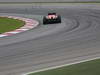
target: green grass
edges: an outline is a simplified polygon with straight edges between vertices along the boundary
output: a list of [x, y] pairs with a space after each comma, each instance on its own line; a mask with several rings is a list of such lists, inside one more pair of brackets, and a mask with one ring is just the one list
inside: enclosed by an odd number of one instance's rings
[[34, 73], [32, 74], [28, 74], [31, 75], [100, 75], [100, 59], [96, 59], [98, 60], [94, 60], [82, 63], [78, 64], [76, 64], [72, 65], [59, 68], [45, 71], [41, 72]]
[[25, 22], [17, 19], [15, 19], [4, 17], [0, 17], [0, 34], [5, 32], [12, 31], [23, 26], [24, 26]]

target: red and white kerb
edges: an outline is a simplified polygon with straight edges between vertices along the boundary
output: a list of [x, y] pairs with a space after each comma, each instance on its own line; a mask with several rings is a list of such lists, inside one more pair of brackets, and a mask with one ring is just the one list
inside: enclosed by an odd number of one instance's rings
[[25, 22], [25, 25], [22, 27], [13, 31], [6, 32], [2, 34], [0, 34], [0, 37], [10, 36], [15, 34], [23, 32], [31, 29], [36, 27], [39, 23], [38, 21], [31, 19], [19, 17], [11, 16], [0, 16], [1, 17], [6, 17], [16, 19], [21, 20]]

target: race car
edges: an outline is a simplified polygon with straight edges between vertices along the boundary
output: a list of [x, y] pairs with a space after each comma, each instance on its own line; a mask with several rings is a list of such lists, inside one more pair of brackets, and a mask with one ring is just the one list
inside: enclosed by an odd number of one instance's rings
[[46, 24], [50, 24], [61, 23], [61, 16], [56, 14], [57, 13], [48, 13], [48, 15], [43, 17], [43, 24], [45, 25]]

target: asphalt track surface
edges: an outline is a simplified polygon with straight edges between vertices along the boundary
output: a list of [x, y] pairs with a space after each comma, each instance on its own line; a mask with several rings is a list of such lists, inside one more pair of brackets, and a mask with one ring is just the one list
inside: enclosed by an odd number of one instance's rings
[[[100, 56], [100, 10], [98, 9], [83, 8], [83, 6], [79, 8], [78, 6], [73, 7], [71, 6], [67, 7], [65, 6], [61, 8], [53, 7], [37, 8], [34, 7], [30, 8], [32, 6], [27, 6], [27, 10], [23, 5], [21, 8], [17, 8], [17, 4], [15, 7], [11, 8], [7, 7], [3, 8], [3, 7], [4, 6], [0, 7], [0, 15], [11, 15], [31, 18], [35, 17], [34, 18], [40, 21], [40, 25], [34, 29], [18, 34], [17, 34], [14, 36], [2, 38], [0, 38], [0, 75], [20, 75], [27, 72], [33, 71], [44, 68], [54, 66], [65, 64], [86, 59], [98, 57]], [[48, 11], [54, 11], [59, 13], [62, 17], [62, 23], [60, 24], [47, 25], [47, 26], [42, 25], [42, 16], [46, 14]]]

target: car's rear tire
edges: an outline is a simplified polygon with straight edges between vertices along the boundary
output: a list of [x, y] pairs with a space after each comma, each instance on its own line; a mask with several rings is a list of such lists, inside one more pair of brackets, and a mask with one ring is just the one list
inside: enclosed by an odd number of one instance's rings
[[58, 16], [57, 22], [61, 23], [61, 16]]
[[47, 23], [47, 21], [45, 17], [43, 19], [43, 24], [46, 25]]

